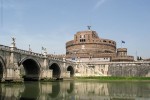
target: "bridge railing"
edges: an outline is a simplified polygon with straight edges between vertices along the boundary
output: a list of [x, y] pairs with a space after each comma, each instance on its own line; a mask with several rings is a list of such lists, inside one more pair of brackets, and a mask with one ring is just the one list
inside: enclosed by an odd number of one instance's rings
[[64, 59], [65, 55], [59, 55], [49, 54], [48, 57], [49, 58], [51, 59], [63, 61], [63, 57]]
[[68, 60], [65, 61], [68, 63], [76, 64], [76, 62]]
[[19, 49], [14, 50], [19, 53], [31, 55], [38, 56], [45, 56], [43, 54], [37, 53], [30, 51]]
[[10, 51], [11, 49], [11, 47], [2, 45], [0, 45], [0, 49], [5, 50], [6, 50]]
[[[38, 56], [44, 56], [44, 55], [39, 53], [35, 53], [31, 51], [24, 50], [20, 49], [15, 49], [14, 52], [18, 52], [19, 53], [31, 55]], [[11, 51], [11, 47], [3, 45], [0, 45], [0, 49], [2, 50]]]

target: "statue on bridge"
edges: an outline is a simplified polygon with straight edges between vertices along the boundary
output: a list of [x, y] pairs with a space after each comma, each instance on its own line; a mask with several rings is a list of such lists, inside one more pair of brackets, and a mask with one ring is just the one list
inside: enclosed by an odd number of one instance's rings
[[44, 50], [44, 55], [47, 55], [47, 49], [43, 47], [42, 48], [43, 52]]
[[16, 38], [12, 37], [12, 40], [14, 44], [16, 39]]
[[15, 43], [16, 44], [15, 42], [16, 38], [15, 37], [11, 37], [12, 39], [11, 47], [16, 47]]

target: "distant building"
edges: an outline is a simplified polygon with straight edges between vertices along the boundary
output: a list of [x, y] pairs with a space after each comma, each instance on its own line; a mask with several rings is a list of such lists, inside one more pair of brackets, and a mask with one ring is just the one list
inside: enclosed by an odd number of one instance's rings
[[86, 62], [91, 61], [108, 61], [106, 62], [115, 61], [134, 61], [134, 57], [132, 56], [128, 56], [127, 53], [127, 48], [116, 48], [116, 42], [114, 41], [113, 40], [100, 38], [96, 32], [89, 29], [90, 30], [84, 31], [80, 31], [75, 34], [73, 40], [67, 42], [66, 45], [66, 58], [71, 60], [76, 60], [78, 59]]

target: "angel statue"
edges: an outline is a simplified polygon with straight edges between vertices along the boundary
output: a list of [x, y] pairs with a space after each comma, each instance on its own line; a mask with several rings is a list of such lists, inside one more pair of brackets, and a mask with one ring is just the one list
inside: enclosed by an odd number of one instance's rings
[[12, 37], [13, 44], [14, 42], [15, 44], [15, 39], [17, 38]]

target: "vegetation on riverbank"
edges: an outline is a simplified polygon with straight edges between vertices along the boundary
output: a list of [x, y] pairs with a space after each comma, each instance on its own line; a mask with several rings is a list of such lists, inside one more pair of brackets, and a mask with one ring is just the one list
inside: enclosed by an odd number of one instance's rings
[[94, 80], [107, 81], [150, 81], [150, 77], [119, 77], [109, 76], [105, 77], [101, 76], [96, 76], [92, 77], [77, 77], [74, 79], [79, 80]]

